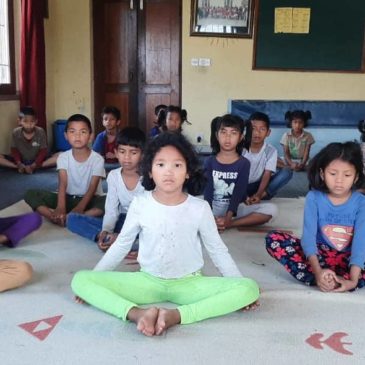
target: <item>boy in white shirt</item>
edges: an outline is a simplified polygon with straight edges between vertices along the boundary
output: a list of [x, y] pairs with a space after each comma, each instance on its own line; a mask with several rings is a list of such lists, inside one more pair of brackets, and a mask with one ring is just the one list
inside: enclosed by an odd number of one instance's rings
[[242, 155], [250, 161], [250, 165], [249, 182], [247, 192], [248, 197], [245, 204], [254, 204], [258, 203], [263, 199], [271, 199], [277, 192], [281, 188], [291, 180], [293, 173], [290, 169], [286, 168], [276, 169], [278, 157], [276, 147], [266, 143], [265, 139], [271, 134], [269, 117], [265, 114], [257, 111], [250, 116], [250, 126], [248, 126], [251, 136], [245, 140], [249, 143], [249, 148], [244, 150]]
[[101, 184], [101, 178], [105, 177], [104, 162], [103, 158], [98, 154], [90, 149], [88, 145], [90, 141], [92, 133], [91, 122], [87, 117], [81, 114], [74, 114], [68, 120], [65, 127], [65, 137], [73, 148], [60, 154], [57, 160], [57, 167], [59, 178], [58, 193], [50, 192], [43, 190], [28, 190], [24, 199], [31, 207], [43, 216], [55, 223], [61, 226], [65, 226], [66, 216], [70, 211], [91, 216], [99, 216], [103, 215], [104, 211], [105, 198], [102, 196], [103, 192]]
[[[144, 134], [139, 128], [133, 127], [127, 127], [118, 133], [116, 141], [116, 147], [114, 151], [121, 167], [113, 170], [109, 174], [107, 178], [108, 190], [105, 207], [105, 214], [103, 219], [72, 213], [68, 215], [66, 226], [71, 231], [84, 237], [97, 242], [100, 249], [106, 251], [115, 240], [122, 227], [130, 204], [134, 197], [144, 191], [141, 182], [139, 171], [139, 165], [141, 160], [146, 139]], [[136, 251], [136, 246], [133, 246], [132, 251]]]

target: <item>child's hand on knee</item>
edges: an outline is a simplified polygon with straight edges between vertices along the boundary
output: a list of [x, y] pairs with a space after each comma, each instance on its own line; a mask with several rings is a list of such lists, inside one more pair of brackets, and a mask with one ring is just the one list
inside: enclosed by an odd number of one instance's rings
[[225, 229], [226, 228], [225, 225], [226, 222], [225, 217], [215, 217], [215, 221], [219, 232], [223, 232]]
[[25, 166], [25, 172], [28, 174], [32, 174], [36, 168], [36, 164], [34, 162], [33, 164]]
[[118, 235], [113, 233], [105, 232], [107, 231], [102, 231], [100, 234], [98, 242], [98, 246], [102, 251], [106, 252], [115, 241]]
[[51, 221], [55, 224], [60, 225], [58, 226], [64, 227], [66, 223], [66, 213], [61, 210], [56, 209], [52, 212], [51, 217]]
[[261, 199], [260, 196], [259, 196], [255, 194], [256, 195], [254, 195], [250, 197], [246, 199], [248, 200], [245, 201], [246, 205], [251, 205], [260, 203]]
[[19, 163], [17, 166], [18, 172], [20, 173], [24, 173], [25, 171], [25, 165], [23, 163]]

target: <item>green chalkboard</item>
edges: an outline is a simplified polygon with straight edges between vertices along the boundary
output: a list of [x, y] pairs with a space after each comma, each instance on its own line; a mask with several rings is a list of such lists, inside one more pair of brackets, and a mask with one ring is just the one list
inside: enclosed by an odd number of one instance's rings
[[[255, 33], [253, 69], [279, 69], [298, 70], [363, 72], [365, 63], [364, 46], [365, 12], [365, 0], [359, 0], [261, 0], [256, 0]], [[275, 7], [300, 7], [311, 8], [309, 34], [279, 33], [274, 33]]]

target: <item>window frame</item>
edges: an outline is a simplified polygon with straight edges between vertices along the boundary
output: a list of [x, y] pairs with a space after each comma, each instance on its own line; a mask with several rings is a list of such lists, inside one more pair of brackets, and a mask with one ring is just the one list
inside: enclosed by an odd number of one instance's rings
[[0, 99], [4, 99], [6, 95], [7, 96], [16, 96], [16, 89], [15, 66], [15, 50], [14, 27], [14, 17], [13, 0], [6, 0], [8, 4], [8, 25], [9, 49], [10, 79], [12, 81], [8, 84], [4, 84], [0, 85]]

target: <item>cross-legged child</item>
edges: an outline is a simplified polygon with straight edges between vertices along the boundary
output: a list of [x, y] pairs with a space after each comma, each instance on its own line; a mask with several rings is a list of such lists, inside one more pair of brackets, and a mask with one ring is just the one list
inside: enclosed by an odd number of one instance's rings
[[47, 159], [48, 150], [47, 147], [47, 140], [45, 132], [42, 128], [37, 126], [37, 119], [35, 110], [32, 107], [28, 106], [20, 109], [18, 120], [19, 126], [13, 130], [12, 134], [11, 149], [11, 155], [9, 156], [0, 155], [0, 165], [12, 168], [17, 169], [19, 173], [23, 173], [32, 174], [37, 169], [51, 167], [55, 166], [58, 154], [53, 155]]
[[[81, 271], [75, 274], [72, 283], [72, 289], [77, 296], [88, 303], [120, 319], [135, 322], [138, 330], [147, 336], [160, 335], [170, 327], [177, 324], [189, 324], [209, 318], [224, 315], [251, 305], [256, 302], [259, 296], [259, 288], [253, 280], [241, 277], [241, 274], [220, 237], [208, 203], [183, 192], [183, 188], [189, 179], [193, 178], [199, 163], [193, 147], [181, 134], [166, 132], [153, 139], [147, 147], [142, 164], [143, 184], [147, 191], [136, 197], [131, 204], [122, 231], [115, 242], [96, 266], [94, 271]], [[141, 272], [112, 272], [129, 251], [138, 233], [139, 235], [139, 251], [138, 258], [141, 268]], [[204, 264], [201, 243], [203, 243], [214, 263], [225, 278], [202, 276], [201, 270]], [[158, 308], [153, 303], [170, 301], [179, 305], [174, 309]], [[142, 304], [153, 304], [148, 308], [141, 308]]]
[[102, 117], [102, 122], [105, 130], [97, 135], [92, 147], [93, 150], [98, 153], [104, 158], [106, 163], [111, 164], [115, 164], [119, 162], [115, 154], [116, 144], [116, 140], [121, 120], [121, 114], [119, 109], [113, 106], [108, 106], [103, 108], [101, 115]]
[[290, 181], [293, 175], [293, 171], [288, 168], [281, 168], [277, 170], [278, 157], [276, 148], [270, 144], [266, 143], [266, 138], [271, 134], [269, 117], [265, 114], [260, 112], [255, 112], [250, 116], [246, 136], [246, 149], [244, 149], [242, 155], [250, 161], [250, 172], [249, 179], [247, 204], [254, 204], [259, 202], [263, 199], [270, 199], [276, 195], [277, 191]]
[[155, 137], [156, 136], [162, 132], [162, 121], [160, 117], [160, 112], [163, 110], [167, 108], [167, 106], [163, 104], [160, 104], [155, 107], [154, 112], [155, 116], [155, 120], [153, 121], [154, 127], [151, 128], [149, 136], [151, 137]]
[[363, 185], [364, 179], [361, 150], [358, 144], [353, 142], [332, 143], [320, 151], [311, 161], [308, 173], [309, 180], [312, 190], [307, 194], [304, 211], [304, 219], [303, 232], [301, 240], [291, 235], [278, 231], [271, 232], [266, 238], [266, 244], [268, 253], [283, 265], [289, 273], [301, 282], [307, 285], [317, 285], [322, 292], [344, 292], [365, 286], [365, 273], [364, 269], [365, 257], [365, 197], [354, 190]]
[[103, 158], [88, 147], [92, 132], [90, 120], [85, 116], [81, 114], [74, 114], [67, 121], [65, 128], [65, 137], [70, 144], [72, 148], [69, 150], [60, 154], [57, 160], [57, 167], [59, 178], [58, 193], [55, 193], [42, 190], [28, 190], [25, 196], [25, 201], [35, 210], [54, 223], [64, 227], [66, 218], [67, 213], [72, 212], [94, 216], [101, 216], [104, 212], [105, 197], [102, 196], [103, 192], [101, 184], [101, 178], [105, 177], [104, 162]]
[[243, 203], [247, 197], [247, 190], [250, 167], [250, 162], [245, 158], [241, 156], [244, 142], [243, 136], [244, 128], [244, 123], [242, 118], [228, 114], [218, 119], [214, 118], [212, 122], [214, 124], [213, 133], [211, 137], [213, 154], [205, 162], [205, 171], [207, 179], [207, 183], [204, 193], [204, 198], [210, 205], [216, 218], [217, 227], [221, 231], [227, 228], [242, 226], [250, 226], [259, 225], [268, 222], [277, 213], [277, 209], [275, 205], [270, 203], [264, 203], [249, 205]]
[[184, 109], [182, 109], [178, 106], [170, 105], [160, 111], [158, 118], [158, 123], [161, 127], [162, 131], [172, 131], [180, 133], [182, 132], [182, 127], [183, 123], [191, 124], [187, 119], [187, 111]]
[[121, 166], [120, 168], [110, 171], [107, 178], [108, 189], [105, 207], [105, 214], [103, 218], [95, 217], [91, 217], [72, 212], [68, 214], [66, 226], [71, 231], [98, 243], [99, 248], [105, 252], [115, 240], [122, 227], [130, 204], [134, 197], [144, 191], [141, 181], [139, 169], [146, 138], [144, 133], [138, 128], [134, 127], [126, 127], [117, 134], [116, 147], [114, 152]]
[[310, 111], [295, 110], [285, 112], [285, 118], [287, 121], [287, 125], [290, 130], [289, 132], [285, 132], [280, 141], [283, 146], [284, 154], [284, 158], [287, 166], [294, 171], [300, 171], [305, 170], [309, 158], [311, 146], [315, 143], [315, 141], [311, 133], [304, 130], [308, 125], [308, 121], [311, 117]]

